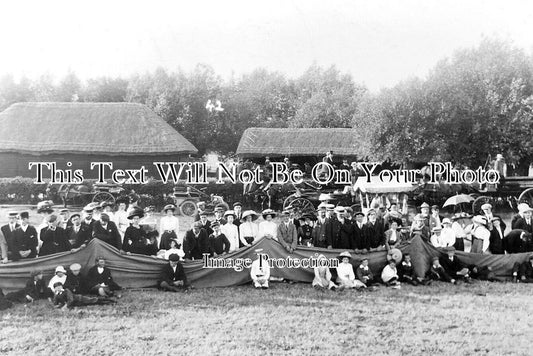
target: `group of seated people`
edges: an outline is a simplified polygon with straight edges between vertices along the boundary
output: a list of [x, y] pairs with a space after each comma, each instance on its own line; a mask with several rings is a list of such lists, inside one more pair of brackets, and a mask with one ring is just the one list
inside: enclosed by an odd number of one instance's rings
[[116, 298], [120, 298], [120, 294], [116, 292], [122, 289], [112, 278], [110, 269], [106, 267], [105, 260], [103, 257], [97, 257], [95, 265], [90, 268], [86, 275], [82, 276], [81, 272], [82, 266], [77, 263], [71, 264], [68, 271], [62, 266], [57, 266], [53, 277], [46, 283], [43, 278], [43, 272], [38, 270], [32, 272], [30, 278], [23, 289], [9, 293], [4, 297], [14, 303], [29, 303], [39, 299], [49, 299], [56, 307], [69, 308], [80, 306], [96, 304], [109, 304], [116, 303]]

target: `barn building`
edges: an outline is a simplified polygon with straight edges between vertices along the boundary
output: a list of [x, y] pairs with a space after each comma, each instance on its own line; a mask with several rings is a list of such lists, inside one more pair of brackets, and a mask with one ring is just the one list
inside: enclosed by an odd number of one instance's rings
[[[113, 162], [113, 169], [137, 169], [144, 165], [149, 171], [148, 176], [159, 177], [153, 161], [187, 161], [191, 154], [196, 154], [197, 150], [193, 145], [160, 117], [144, 105], [135, 103], [16, 103], [0, 113], [0, 177], [36, 177], [36, 168], [29, 169], [28, 162], [56, 162], [59, 169], [83, 169], [84, 178], [96, 178], [97, 171], [90, 168], [90, 162]], [[71, 162], [72, 166], [68, 167], [66, 162]], [[44, 178], [48, 178], [45, 171]]]

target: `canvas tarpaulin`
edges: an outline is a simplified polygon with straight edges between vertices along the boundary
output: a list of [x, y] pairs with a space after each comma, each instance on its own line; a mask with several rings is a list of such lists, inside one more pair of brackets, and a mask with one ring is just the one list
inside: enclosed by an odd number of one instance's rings
[[[114, 280], [124, 288], [133, 288], [154, 287], [164, 265], [169, 262], [154, 257], [137, 255], [123, 255], [115, 248], [94, 238], [87, 247], [74, 253], [66, 252], [43, 257], [0, 265], [0, 288], [6, 291], [23, 288], [32, 270], [42, 270], [46, 278], [50, 278], [58, 264], [66, 267], [75, 262], [82, 264], [82, 275], [94, 265], [96, 257], [103, 256], [107, 266], [111, 269]], [[244, 284], [251, 281], [249, 268], [238, 271], [232, 268], [204, 268], [203, 261], [184, 262], [185, 271], [188, 278], [196, 288], [213, 287], [223, 287]], [[322, 254], [327, 258], [335, 258], [342, 250], [334, 250], [300, 247], [290, 254], [275, 240], [263, 239], [254, 245], [223, 256], [226, 259], [254, 259], [256, 255], [255, 249], [263, 249], [262, 253], [277, 259], [287, 258], [302, 259]], [[468, 265], [491, 266], [498, 277], [510, 276], [514, 262], [524, 262], [528, 257], [528, 253], [509, 255], [486, 255], [457, 252], [458, 258]], [[416, 237], [408, 243], [401, 246], [400, 251], [410, 253], [417, 276], [423, 276], [430, 266], [432, 257], [442, 255], [443, 252], [426, 243], [420, 237]], [[273, 267], [270, 275], [299, 282], [311, 282], [314, 275], [312, 268], [281, 268]], [[356, 267], [364, 257], [368, 258], [371, 270], [377, 275], [385, 265], [387, 259], [385, 251], [362, 254], [352, 252], [353, 263]]]

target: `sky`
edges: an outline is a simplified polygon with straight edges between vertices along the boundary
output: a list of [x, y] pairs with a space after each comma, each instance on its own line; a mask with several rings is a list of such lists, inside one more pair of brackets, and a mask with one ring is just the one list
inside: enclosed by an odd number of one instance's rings
[[198, 63], [208, 64], [225, 79], [247, 73], [258, 67], [280, 72], [294, 78], [300, 75], [313, 63], [326, 67], [334, 65], [343, 72], [350, 73], [356, 82], [365, 84], [372, 92], [415, 76], [424, 77], [439, 60], [452, 56], [455, 50], [476, 46], [485, 37], [509, 40], [530, 54], [533, 49], [533, 2], [518, 0], [497, 1], [491, 0], [450, 1], [416, 0], [318, 1], [314, 0], [222, 1], [197, 0], [193, 1], [111, 1], [27, 1], [0, 1], [0, 74], [11, 73], [17, 78], [23, 75], [34, 79], [46, 73], [58, 78], [73, 70], [82, 79], [103, 76], [124, 76], [151, 71], [160, 66], [172, 71], [180, 68], [189, 72]]

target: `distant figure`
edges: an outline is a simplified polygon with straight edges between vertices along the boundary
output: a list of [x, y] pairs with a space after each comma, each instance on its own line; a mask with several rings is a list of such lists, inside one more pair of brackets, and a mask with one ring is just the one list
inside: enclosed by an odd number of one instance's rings
[[494, 170], [498, 171], [500, 175], [501, 178], [503, 178], [507, 176], [507, 166], [504, 159], [502, 154], [497, 154], [496, 159], [494, 163]]

